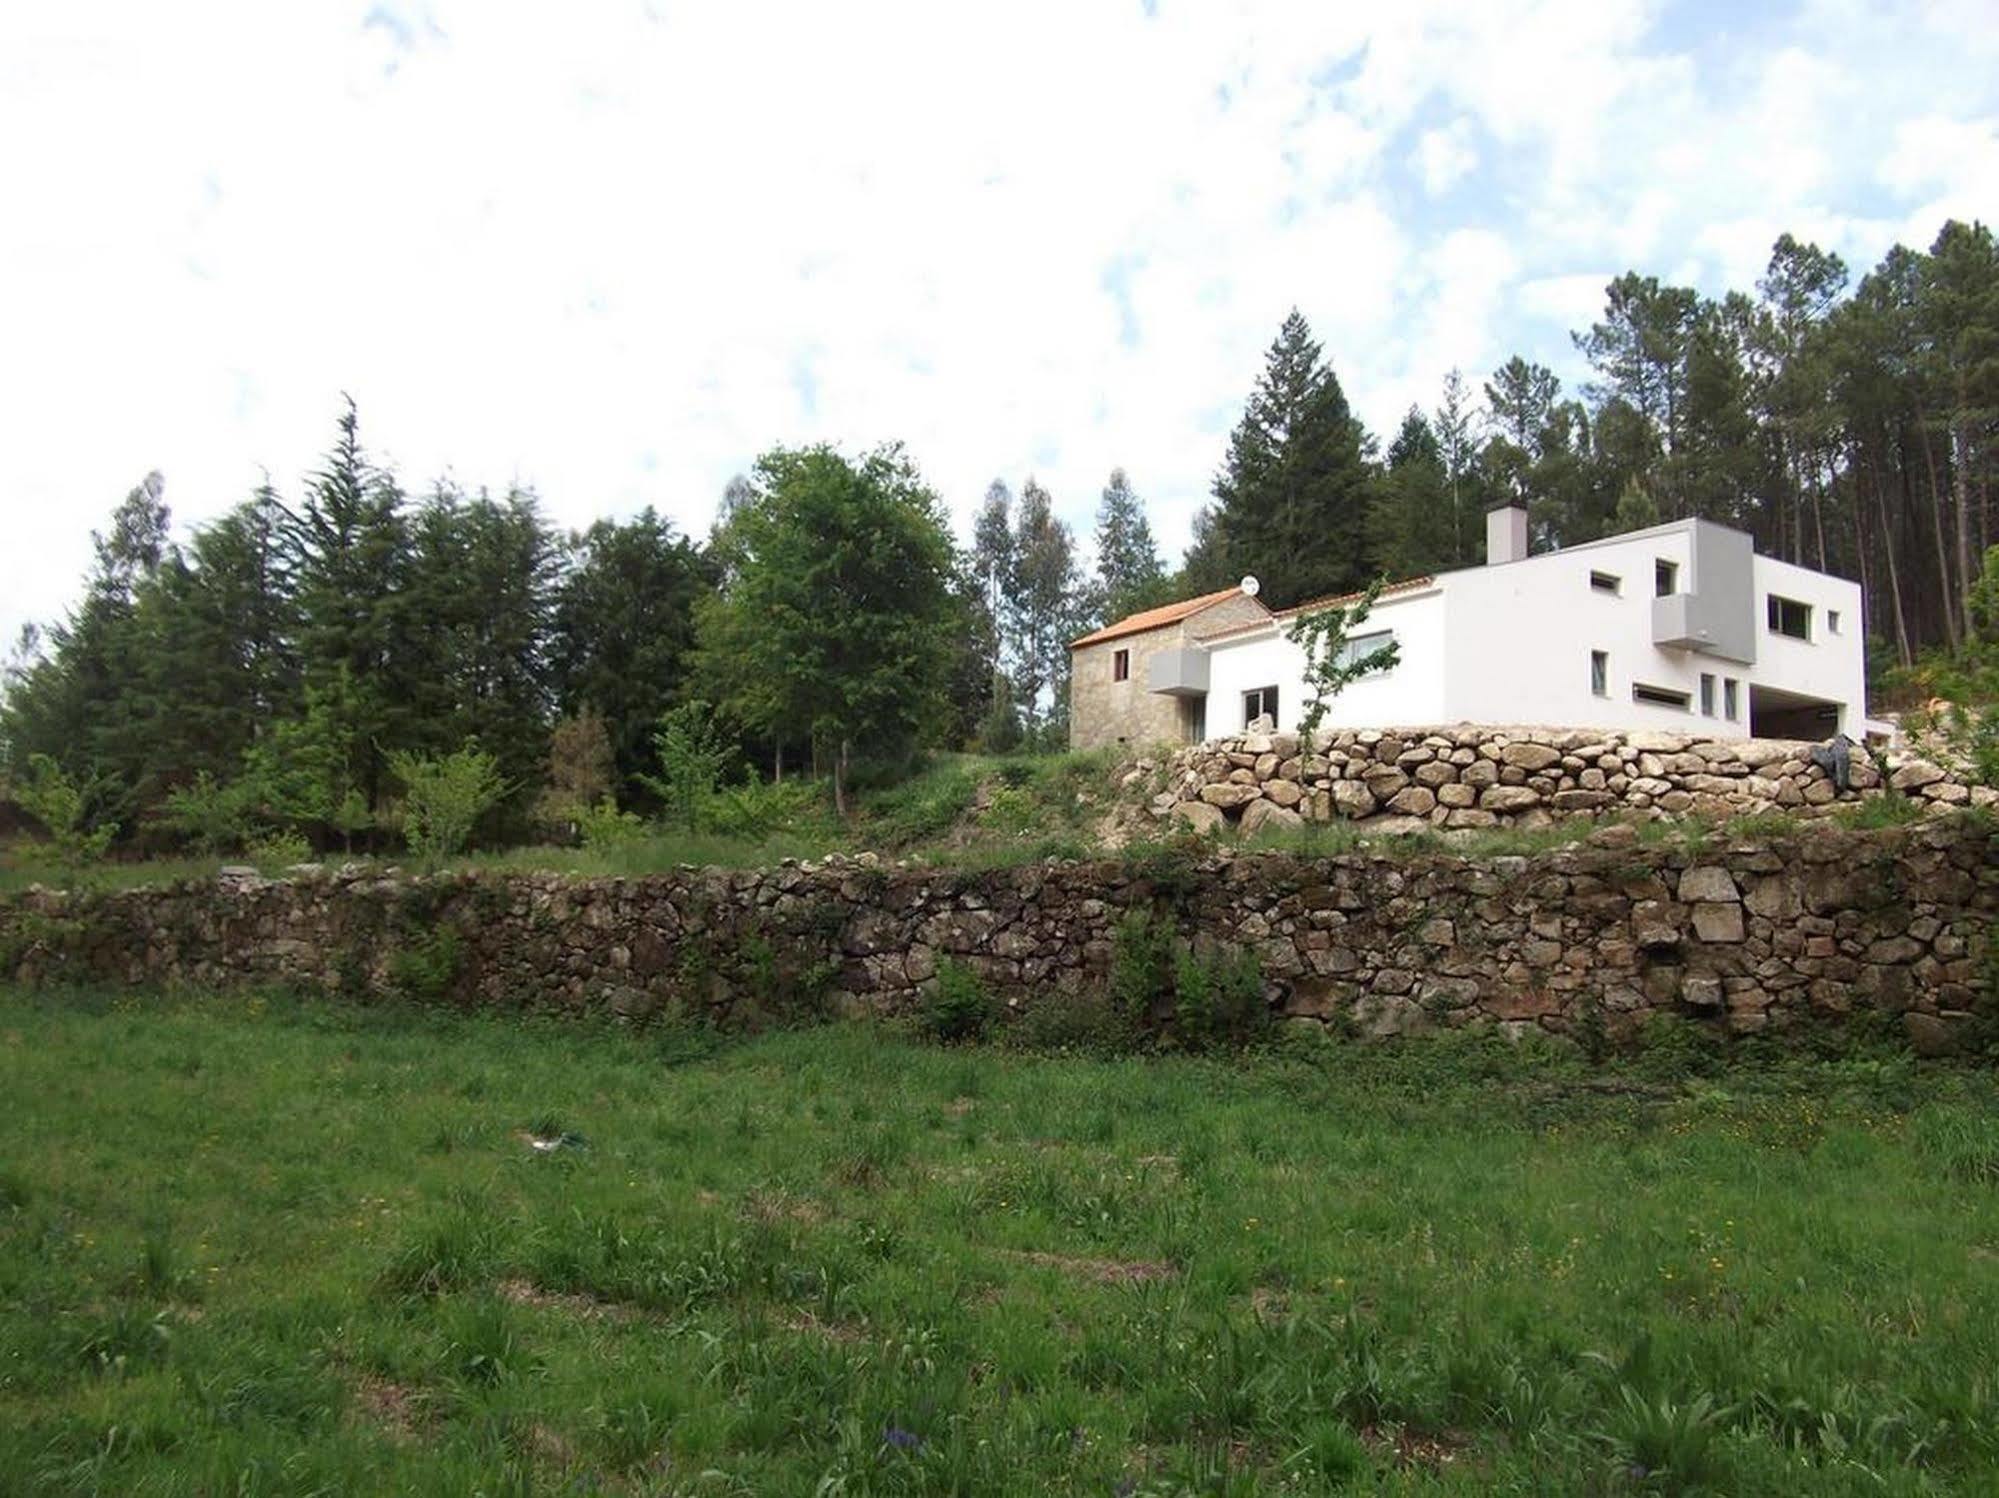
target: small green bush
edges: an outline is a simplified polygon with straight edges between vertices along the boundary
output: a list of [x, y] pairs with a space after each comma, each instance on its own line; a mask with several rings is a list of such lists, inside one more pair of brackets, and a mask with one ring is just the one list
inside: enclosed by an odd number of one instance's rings
[[507, 794], [508, 787], [500, 774], [497, 759], [470, 741], [452, 754], [434, 757], [401, 752], [391, 755], [390, 766], [404, 787], [403, 821], [410, 853], [424, 859], [449, 858], [464, 850], [479, 819]]
[[309, 861], [314, 854], [310, 840], [295, 831], [271, 830], [249, 841], [245, 850], [251, 861], [261, 868], [281, 869]]
[[986, 807], [979, 815], [979, 823], [984, 828], [1014, 837], [1022, 836], [1035, 827], [1041, 819], [1041, 809], [1031, 792], [1024, 788], [1003, 785], [991, 792]]
[[819, 782], [795, 779], [783, 782], [751, 781], [721, 788], [710, 797], [700, 821], [715, 834], [732, 837], [759, 838], [775, 832], [799, 833], [810, 830], [831, 831], [832, 819], [826, 788]]
[[1115, 931], [1109, 993], [1117, 1008], [1135, 1022], [1143, 1023], [1172, 995], [1174, 976], [1174, 934], [1171, 926], [1144, 909], [1132, 909], [1121, 919]]
[[643, 840], [647, 834], [646, 823], [635, 814], [619, 809], [614, 798], [608, 792], [594, 804], [580, 809], [575, 813], [575, 822], [584, 847], [594, 853], [628, 848]]
[[962, 963], [947, 959], [939, 967], [934, 988], [924, 998], [922, 1016], [924, 1028], [932, 1038], [947, 1044], [980, 1040], [987, 1035], [996, 1018], [997, 1006], [977, 972]]
[[448, 924], [436, 927], [428, 935], [393, 953], [389, 963], [389, 979], [396, 991], [404, 997], [421, 1002], [439, 1002], [447, 996], [463, 965], [463, 942], [457, 930]]
[[1267, 1028], [1269, 1017], [1259, 965], [1253, 951], [1217, 949], [1204, 954], [1190, 946], [1178, 952], [1175, 967], [1174, 1025], [1176, 1037], [1191, 1049], [1216, 1044], [1242, 1045], [1258, 1037]]

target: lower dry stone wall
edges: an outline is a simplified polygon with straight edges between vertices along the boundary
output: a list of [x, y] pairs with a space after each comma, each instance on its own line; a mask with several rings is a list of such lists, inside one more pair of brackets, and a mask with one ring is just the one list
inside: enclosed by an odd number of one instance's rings
[[1142, 787], [1163, 768], [1167, 787], [1149, 803], [1153, 816], [1179, 818], [1202, 832], [1237, 824], [1244, 832], [1345, 819], [1377, 832], [1509, 826], [1530, 829], [1575, 816], [1707, 817], [1718, 820], [1775, 810], [1813, 811], [1872, 794], [1906, 795], [1938, 808], [1999, 804], [1999, 791], [1969, 787], [1934, 763], [1905, 751], [1851, 750], [1848, 789], [1840, 791], [1807, 742], [1708, 738], [1658, 732], [1460, 726], [1331, 732], [1305, 746], [1296, 733], [1248, 734], [1181, 749], [1161, 764], [1146, 762], [1128, 775], [1128, 788]]
[[485, 874], [402, 879], [351, 871], [108, 893], [31, 892], [0, 900], [0, 970], [23, 982], [80, 981], [217, 986], [282, 982], [361, 996], [398, 991], [471, 1004], [538, 1004], [639, 1015], [665, 1010], [742, 1024], [814, 1010], [891, 1014], [912, 1008], [947, 960], [973, 967], [1010, 1007], [1077, 1002], [1104, 993], [1126, 914], [1144, 910], [1197, 946], [1255, 952], [1273, 1012], [1374, 1037], [1477, 1025], [1632, 1034], [1653, 1014], [1682, 1013], [1736, 1032], [1788, 1028], [1863, 1011], [1893, 1015], [1922, 1050], [1949, 1050], [1992, 1005], [1999, 840], [1986, 818], [1964, 815], [1871, 832], [1819, 821], [1772, 841], [1742, 837], [1703, 848], [1648, 848], [1628, 825], [1599, 828], [1574, 848], [1527, 857], [1236, 854], [1163, 851], [1125, 861], [1053, 863], [972, 873], [879, 866], [865, 857], [752, 871], [692, 871], [633, 880]]

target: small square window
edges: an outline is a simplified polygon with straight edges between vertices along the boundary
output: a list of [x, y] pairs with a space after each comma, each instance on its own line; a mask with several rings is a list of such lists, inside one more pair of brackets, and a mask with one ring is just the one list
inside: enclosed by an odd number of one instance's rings
[[1772, 594], [1767, 596], [1767, 621], [1770, 632], [1805, 641], [1811, 640], [1811, 606], [1801, 602]]
[[1128, 649], [1121, 649], [1114, 652], [1113, 663], [1113, 682], [1122, 682], [1129, 679], [1130, 653]]
[[1592, 694], [1603, 698], [1608, 695], [1608, 652], [1593, 649], [1590, 653], [1590, 681]]
[[1840, 633], [1841, 616], [1839, 610], [1828, 610], [1826, 615], [1828, 632], [1836, 635]]
[[1700, 713], [1705, 716], [1715, 716], [1716, 678], [1713, 674], [1702, 673], [1700, 677]]
[[1621, 592], [1621, 579], [1616, 575], [1600, 571], [1592, 571], [1589, 575], [1590, 586], [1593, 590], [1615, 596]]
[[1278, 724], [1278, 692], [1275, 685], [1248, 691], [1243, 694], [1243, 725], [1246, 730], [1256, 723], [1259, 718], [1268, 716], [1273, 728]]
[[1661, 597], [1671, 596], [1678, 591], [1677, 586], [1678, 563], [1665, 559], [1657, 559], [1655, 565], [1655, 595]]
[[1724, 717], [1731, 722], [1739, 719], [1739, 684], [1736, 678], [1724, 678], [1723, 686]]

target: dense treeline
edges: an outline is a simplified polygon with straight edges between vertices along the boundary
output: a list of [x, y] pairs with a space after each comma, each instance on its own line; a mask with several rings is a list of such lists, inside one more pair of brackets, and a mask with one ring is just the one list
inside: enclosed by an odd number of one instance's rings
[[1476, 401], [1453, 374], [1434, 413], [1411, 410], [1383, 455], [1361, 428], [1303, 319], [1293, 313], [1269, 353], [1265, 374], [1234, 434], [1186, 563], [1185, 589], [1216, 587], [1254, 571], [1278, 604], [1358, 588], [1376, 574], [1407, 575], [1478, 561], [1484, 510], [1507, 500], [1527, 505], [1536, 547], [1568, 545], [1658, 521], [1700, 516], [1750, 531], [1763, 552], [1861, 581], [1872, 631], [1886, 660], [1908, 665], [1929, 647], [1957, 648], [1971, 629], [1971, 592], [1993, 535], [1992, 467], [1999, 440], [1999, 256], [1986, 226], [1948, 222], [1926, 254], [1897, 246], [1854, 287], [1840, 258], [1784, 235], [1755, 287], [1714, 299], [1631, 272], [1609, 284], [1602, 318], [1573, 339], [1595, 378], [1571, 396], [1550, 369], [1516, 356], [1490, 375]]
[[1302, 315], [1287, 318], [1235, 429], [1181, 569], [1164, 566], [1140, 496], [1122, 468], [1108, 476], [1089, 565], [1041, 482], [992, 483], [962, 551], [952, 542], [941, 503], [899, 447], [850, 458], [826, 447], [773, 450], [727, 489], [711, 536], [698, 543], [651, 510], [564, 536], [547, 524], [532, 493], [468, 494], [443, 483], [416, 497], [367, 457], [350, 404], [328, 455], [293, 503], [268, 486], [176, 544], [158, 474], [115, 509], [78, 607], [17, 653], [0, 707], [0, 767], [15, 780], [55, 777], [78, 795], [78, 828], [115, 829], [125, 841], [228, 846], [277, 833], [325, 847], [396, 839], [414, 779], [456, 754], [498, 791], [484, 835], [520, 838], [593, 809], [658, 808], [662, 751], [763, 775], [826, 774], [843, 809], [853, 766], [900, 767], [925, 746], [1047, 749], [1066, 743], [1068, 641], [1100, 622], [1257, 573], [1278, 605], [1480, 560], [1485, 510], [1507, 500], [1527, 505], [1537, 548], [1697, 514], [1752, 531], [1761, 550], [1862, 581], [1880, 665], [1958, 649], [1983, 628], [1974, 586], [1993, 533], [1991, 470], [1999, 436], [1999, 257], [1988, 229], [1951, 222], [1926, 254], [1897, 247], [1855, 287], [1839, 258], [1784, 236], [1754, 290], [1712, 299], [1632, 273], [1609, 285], [1602, 319], [1574, 337], [1595, 378], [1570, 395], [1549, 368], [1513, 357], [1473, 391], [1454, 372], [1434, 412], [1410, 411], [1384, 449], [1356, 417]]

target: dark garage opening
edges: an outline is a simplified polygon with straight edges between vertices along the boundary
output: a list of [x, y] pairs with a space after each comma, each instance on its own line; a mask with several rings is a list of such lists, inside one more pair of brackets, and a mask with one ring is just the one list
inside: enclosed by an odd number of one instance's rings
[[1817, 742], [1830, 739], [1841, 730], [1841, 707], [1837, 702], [1752, 684], [1750, 688], [1750, 731], [1751, 737], [1810, 741]]

